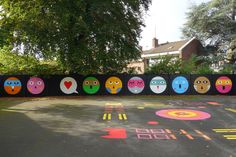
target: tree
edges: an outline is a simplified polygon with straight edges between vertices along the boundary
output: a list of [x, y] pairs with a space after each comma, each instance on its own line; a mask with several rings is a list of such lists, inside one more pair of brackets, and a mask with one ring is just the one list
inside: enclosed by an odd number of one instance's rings
[[199, 5], [193, 5], [187, 13], [187, 21], [185, 24], [183, 29], [182, 29], [184, 37], [192, 37], [194, 36], [201, 40], [203, 43], [211, 45], [218, 47], [218, 50], [221, 50], [225, 52], [232, 40], [236, 39], [236, 23], [235, 19], [236, 13], [236, 0], [212, 0], [206, 3], [202, 3]]
[[122, 71], [129, 61], [140, 57], [140, 51], [138, 45], [138, 41], [143, 23], [142, 16], [144, 10], [148, 10], [151, 0], [63, 0], [20, 0], [1, 0], [0, 3], [2, 7], [0, 13], [0, 29], [1, 37], [0, 46], [6, 45], [11, 45], [21, 53], [34, 56], [41, 59], [56, 59], [62, 65], [64, 70], [73, 73], [95, 73], [118, 72]]

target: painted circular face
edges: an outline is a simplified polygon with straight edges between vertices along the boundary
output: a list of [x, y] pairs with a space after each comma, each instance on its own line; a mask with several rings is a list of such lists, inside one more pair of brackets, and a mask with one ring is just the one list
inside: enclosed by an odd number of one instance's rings
[[165, 79], [162, 77], [158, 76], [153, 78], [152, 79], [150, 82], [150, 88], [152, 91], [153, 92], [157, 94], [163, 93], [166, 89], [167, 87], [167, 83]]
[[100, 83], [97, 78], [93, 77], [87, 77], [83, 82], [83, 90], [88, 94], [95, 94], [97, 91], [98, 93], [98, 91], [100, 87]]
[[60, 88], [63, 93], [67, 94], [78, 93], [76, 90], [77, 88], [77, 83], [75, 79], [71, 77], [66, 77], [62, 79], [60, 83]]
[[21, 81], [17, 78], [15, 77], [9, 77], [6, 81], [5, 79], [4, 85], [4, 89], [8, 94], [13, 95], [17, 94], [21, 91], [22, 87]]
[[111, 76], [113, 77], [108, 78], [106, 81], [105, 86], [107, 91], [112, 94], [116, 94], [120, 92], [122, 88], [123, 84], [122, 86], [122, 81], [117, 77]]
[[142, 92], [145, 86], [145, 84], [142, 78], [138, 77], [133, 77], [129, 79], [128, 84], [128, 89], [131, 93], [136, 94], [138, 94]]
[[164, 109], [166, 110], [161, 110], [156, 112], [156, 115], [164, 118], [179, 120], [202, 120], [210, 118], [212, 116], [209, 113], [201, 111], [196, 110], [182, 109]]
[[194, 82], [194, 88], [196, 92], [203, 94], [208, 92], [211, 86], [209, 79], [203, 76], [199, 77], [197, 77]]
[[38, 77], [32, 77], [28, 80], [27, 85], [27, 87], [28, 91], [32, 94], [38, 94], [42, 93], [45, 87], [44, 81], [40, 78]]
[[217, 79], [215, 84], [217, 91], [224, 94], [230, 92], [232, 88], [232, 82], [230, 78], [226, 76], [222, 76]]
[[189, 88], [189, 84], [188, 80], [184, 77], [183, 76], [179, 76], [175, 78], [172, 82], [172, 87], [174, 91], [175, 92], [179, 94], [185, 93], [188, 89]]

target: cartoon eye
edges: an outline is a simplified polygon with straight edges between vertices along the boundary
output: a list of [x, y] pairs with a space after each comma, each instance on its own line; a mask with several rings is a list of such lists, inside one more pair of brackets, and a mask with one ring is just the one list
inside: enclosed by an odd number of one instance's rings
[[7, 82], [8, 85], [11, 85], [11, 82]]
[[222, 84], [222, 81], [218, 81], [218, 84]]
[[141, 82], [137, 82], [138, 85], [142, 85], [144, 83], [140, 81]]
[[134, 85], [135, 82], [134, 81], [130, 81], [129, 83], [130, 85]]
[[98, 85], [98, 82], [97, 81], [93, 81], [94, 86], [95, 85]]
[[109, 84], [113, 84], [112, 80], [111, 82], [110, 80]]
[[179, 81], [175, 81], [175, 84], [179, 84]]
[[117, 82], [116, 80], [115, 84], [119, 84], [118, 80]]
[[202, 82], [199, 80], [195, 83], [200, 84]]
[[230, 84], [230, 81], [227, 81], [224, 83], [229, 84]]
[[203, 83], [206, 84], [209, 82], [206, 80], [204, 80]]
[[185, 84], [187, 82], [183, 81], [182, 80], [182, 84]]
[[155, 84], [156, 84], [156, 81], [153, 81], [150, 83]]
[[165, 81], [160, 81], [160, 84], [165, 84]]
[[85, 85], [89, 85], [89, 81], [85, 81]]
[[39, 81], [38, 80], [37, 85], [41, 85], [42, 83], [43, 82]]
[[31, 81], [30, 80], [29, 85], [34, 85], [34, 83], [35, 82]]

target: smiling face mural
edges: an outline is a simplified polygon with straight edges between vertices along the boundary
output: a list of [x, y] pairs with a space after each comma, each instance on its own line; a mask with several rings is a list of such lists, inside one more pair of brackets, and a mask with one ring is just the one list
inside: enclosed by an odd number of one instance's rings
[[224, 94], [230, 92], [232, 88], [232, 82], [230, 78], [226, 76], [222, 76], [217, 79], [215, 84], [217, 91]]
[[106, 80], [105, 86], [107, 91], [112, 94], [116, 94], [120, 92], [122, 88], [122, 81], [117, 77], [111, 76], [113, 77], [111, 77]]
[[154, 93], [158, 94], [162, 93], [166, 90], [167, 86], [167, 82], [166, 81], [163, 77], [158, 76], [153, 78], [152, 79], [150, 82], [150, 88]]
[[208, 92], [211, 86], [209, 79], [203, 76], [196, 78], [194, 82], [194, 88], [196, 92], [203, 94]]
[[15, 77], [9, 77], [6, 81], [5, 79], [4, 85], [4, 89], [8, 94], [13, 95], [17, 94], [21, 91], [22, 87], [21, 81], [17, 78]]
[[83, 90], [88, 94], [95, 94], [99, 89], [100, 88], [100, 84], [97, 78], [93, 77], [87, 77], [83, 82]]
[[172, 82], [172, 87], [174, 91], [175, 92], [179, 94], [185, 93], [188, 89], [189, 88], [189, 84], [188, 80], [184, 77], [183, 76], [179, 76], [175, 78]]
[[131, 77], [133, 78], [129, 79], [128, 84], [128, 89], [130, 92], [134, 94], [138, 94], [142, 92], [145, 86], [145, 84], [142, 78], [138, 77]]
[[32, 94], [38, 94], [42, 93], [45, 87], [44, 81], [40, 78], [38, 77], [32, 77], [28, 80], [27, 85], [27, 87], [28, 91]]

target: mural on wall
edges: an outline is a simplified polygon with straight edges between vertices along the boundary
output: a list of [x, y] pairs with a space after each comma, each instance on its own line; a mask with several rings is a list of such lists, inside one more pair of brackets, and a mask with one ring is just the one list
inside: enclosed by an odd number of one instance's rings
[[97, 93], [100, 88], [100, 83], [98, 79], [94, 77], [87, 77], [83, 82], [83, 88], [84, 92], [86, 92], [88, 94], [93, 94]]
[[120, 79], [120, 78], [113, 76], [111, 77], [110, 77], [106, 80], [105, 85], [107, 92], [109, 92], [111, 94], [118, 94], [122, 89], [123, 85], [121, 80]]
[[[129, 76], [131, 75], [123, 75], [119, 77], [115, 76], [100, 75], [83, 77], [84, 76], [79, 75], [67, 76], [53, 76], [48, 78], [40, 77], [29, 76], [25, 75], [19, 76], [17, 75], [16, 77], [10, 76], [3, 76], [3, 81], [1, 86], [5, 91], [1, 96], [14, 95], [23, 96], [27, 96], [38, 95], [43, 93], [44, 96], [61, 95], [76, 95], [80, 94], [85, 95], [91, 95], [99, 93], [101, 95], [109, 93], [113, 95], [120, 94], [124, 95], [135, 94], [157, 95], [158, 94], [172, 95], [179, 94], [196, 94], [196, 93], [209, 95], [214, 94], [225, 94], [236, 95], [236, 90], [233, 90], [233, 78], [236, 78], [236, 75], [218, 76], [220, 75], [198, 76], [178, 76], [174, 75], [175, 77], [171, 75], [161, 76], [155, 75], [151, 77], [147, 75]], [[190, 105], [183, 102], [177, 102], [181, 105]], [[143, 78], [151, 78], [147, 80]], [[83, 91], [79, 94], [78, 91]], [[170, 80], [169, 77], [174, 79]], [[212, 80], [210, 78], [216, 78]], [[84, 80], [80, 79], [84, 78]], [[76, 76], [78, 79], [77, 81]], [[49, 90], [54, 89], [56, 90]]]
[[175, 93], [181, 94], [185, 93], [188, 89], [189, 87], [189, 83], [187, 79], [185, 77], [181, 76], [177, 76], [172, 82], [172, 89], [173, 89]]
[[128, 90], [132, 93], [134, 94], [138, 94], [142, 92], [145, 86], [145, 84], [142, 78], [138, 77], [133, 77], [129, 79], [127, 86], [128, 86]]
[[9, 78], [5, 80], [4, 85], [4, 89], [6, 92], [7, 93], [11, 95], [15, 95], [19, 93], [21, 91], [22, 87], [21, 81], [17, 78], [15, 77], [9, 77]]
[[151, 91], [157, 94], [161, 94], [162, 93], [166, 90], [167, 86], [167, 82], [166, 81], [163, 77], [158, 76], [153, 78], [152, 79], [150, 82], [150, 87]]
[[199, 77], [197, 77], [194, 82], [194, 87], [195, 91], [201, 94], [204, 94], [208, 92], [211, 86], [209, 79], [203, 76]]
[[184, 109], [164, 109], [166, 110], [161, 110], [156, 112], [156, 115], [164, 118], [179, 120], [204, 120], [209, 118], [212, 116], [209, 113], [201, 111], [196, 110]]
[[226, 76], [223, 76], [219, 77], [216, 81], [215, 85], [218, 92], [224, 94], [229, 93], [231, 91], [232, 87], [232, 82], [230, 78]]
[[77, 90], [77, 83], [75, 79], [71, 77], [66, 77], [62, 79], [60, 83], [60, 88], [63, 93], [68, 94], [78, 93]]
[[45, 87], [44, 81], [40, 78], [38, 77], [32, 77], [28, 80], [27, 85], [27, 87], [28, 91], [32, 94], [38, 94], [42, 93]]

